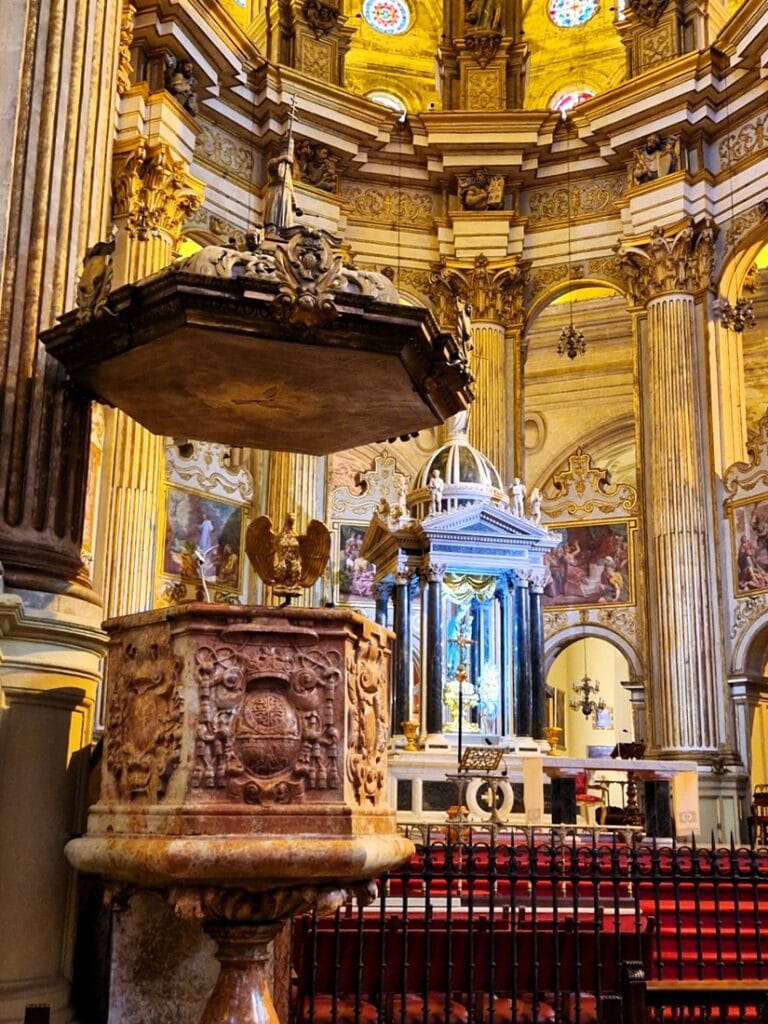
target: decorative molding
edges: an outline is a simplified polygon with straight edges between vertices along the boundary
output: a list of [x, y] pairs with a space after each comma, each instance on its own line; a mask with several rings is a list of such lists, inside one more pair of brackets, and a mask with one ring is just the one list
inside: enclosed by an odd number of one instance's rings
[[131, 59], [131, 49], [134, 31], [134, 20], [137, 8], [130, 2], [124, 2], [122, 7], [119, 45], [118, 54], [118, 65], [116, 79], [116, 89], [119, 96], [130, 90], [133, 70]]
[[568, 459], [567, 469], [553, 475], [551, 489], [544, 496], [544, 505], [548, 524], [559, 525], [564, 516], [581, 519], [593, 517], [602, 521], [611, 516], [625, 518], [627, 514], [637, 512], [637, 490], [628, 484], [611, 485], [609, 470], [595, 466], [591, 456], [579, 447]]
[[466, 68], [466, 106], [468, 110], [500, 110], [504, 108], [505, 95], [503, 69], [498, 67], [489, 68], [485, 67]]
[[768, 114], [763, 114], [738, 127], [721, 140], [718, 149], [721, 170], [730, 168], [734, 162], [768, 148]]
[[339, 315], [335, 300], [335, 290], [343, 288], [342, 257], [333, 253], [327, 233], [301, 228], [293, 233], [284, 247], [278, 247], [275, 252], [275, 271], [281, 287], [275, 301], [275, 313], [278, 318], [292, 324], [315, 326], [328, 323]]
[[425, 190], [380, 189], [342, 184], [341, 200], [348, 206], [348, 219], [370, 221], [378, 224], [399, 223], [417, 227], [432, 228], [434, 224], [434, 201], [432, 193]]
[[479, 29], [475, 30], [467, 30], [464, 39], [464, 45], [467, 52], [471, 54], [474, 59], [481, 68], [485, 68], [493, 60], [497, 53], [502, 40], [501, 32], [491, 29]]
[[644, 306], [649, 301], [669, 292], [695, 293], [713, 287], [715, 228], [711, 219], [705, 218], [697, 222], [692, 220], [672, 237], [667, 237], [663, 228], [659, 226], [654, 227], [649, 242], [643, 246], [623, 246], [619, 243], [615, 249], [623, 272], [629, 301], [635, 306]]
[[330, 44], [322, 39], [305, 36], [302, 41], [301, 52], [298, 70], [306, 74], [324, 81], [331, 81], [331, 62], [332, 50]]
[[201, 491], [208, 495], [249, 504], [253, 497], [253, 478], [245, 466], [231, 467], [228, 462], [231, 450], [230, 446], [210, 442], [188, 441], [184, 444], [168, 443], [165, 450], [166, 478], [168, 483]]
[[335, 517], [346, 517], [359, 520], [366, 520], [372, 517], [374, 513], [385, 501], [388, 509], [400, 508], [405, 515], [405, 497], [408, 487], [408, 477], [397, 469], [397, 461], [388, 454], [374, 457], [372, 468], [354, 473], [354, 483], [358, 489], [356, 493], [347, 486], [336, 487], [331, 493], [330, 508], [331, 515]]
[[645, 70], [672, 59], [676, 56], [676, 27], [671, 21], [658, 28], [642, 33], [639, 38], [640, 64], [641, 69]]
[[768, 594], [764, 593], [757, 595], [751, 595], [739, 599], [731, 603], [731, 625], [730, 638], [736, 641], [733, 646], [738, 646], [740, 634], [744, 633], [760, 616], [768, 610]]
[[742, 238], [764, 222], [768, 217], [768, 200], [764, 199], [743, 213], [735, 216], [730, 219], [722, 230], [724, 234], [724, 251], [720, 262], [723, 267], [730, 261], [732, 251], [738, 247]]
[[206, 122], [199, 121], [202, 131], [195, 150], [195, 158], [210, 164], [216, 169], [227, 172], [226, 177], [234, 176], [246, 184], [252, 184], [255, 176], [255, 168], [254, 151], [235, 138]]
[[222, 243], [227, 243], [231, 238], [235, 239], [239, 249], [245, 249], [244, 233], [241, 228], [237, 227], [234, 223], [219, 216], [202, 207], [199, 207], [192, 211], [184, 223], [184, 232], [187, 233], [191, 229], [198, 229], [212, 233], [218, 237]]
[[204, 184], [189, 174], [185, 162], [177, 159], [168, 145], [161, 142], [149, 146], [145, 137], [141, 137], [131, 151], [116, 153], [113, 183], [113, 216], [116, 220], [125, 218], [128, 235], [143, 241], [166, 234], [174, 245], [178, 243], [185, 220], [203, 203]]
[[532, 190], [528, 195], [528, 218], [531, 225], [549, 221], [565, 221], [591, 217], [611, 209], [626, 191], [626, 180], [620, 174], [569, 187], [559, 187]]

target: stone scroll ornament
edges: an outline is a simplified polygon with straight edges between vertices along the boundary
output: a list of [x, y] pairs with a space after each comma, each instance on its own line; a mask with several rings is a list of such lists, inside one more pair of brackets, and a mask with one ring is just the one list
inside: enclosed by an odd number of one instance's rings
[[347, 776], [352, 785], [358, 804], [378, 804], [384, 792], [388, 734], [386, 701], [387, 683], [385, 654], [376, 636], [372, 635], [360, 644], [357, 654], [350, 653], [347, 669], [348, 725]]
[[333, 651], [275, 646], [244, 648], [202, 645], [195, 652], [194, 667], [200, 694], [194, 765], [189, 781], [192, 789], [217, 791], [226, 798], [254, 805], [286, 804], [305, 801], [310, 793], [322, 793], [325, 800], [340, 791], [342, 750], [339, 723], [335, 719], [335, 694], [343, 679], [341, 655]]
[[154, 642], [150, 633], [141, 648], [129, 641], [110, 653], [110, 699], [105, 733], [107, 737], [106, 764], [114, 780], [118, 796], [124, 800], [155, 804], [164, 795], [172, 773], [179, 763], [183, 710], [179, 683], [182, 666], [180, 659], [172, 658], [165, 643]]
[[105, 312], [111, 288], [113, 276], [113, 257], [115, 249], [115, 235], [108, 240], [97, 242], [88, 249], [83, 260], [82, 273], [78, 281], [76, 297], [78, 321], [82, 323], [98, 318]]

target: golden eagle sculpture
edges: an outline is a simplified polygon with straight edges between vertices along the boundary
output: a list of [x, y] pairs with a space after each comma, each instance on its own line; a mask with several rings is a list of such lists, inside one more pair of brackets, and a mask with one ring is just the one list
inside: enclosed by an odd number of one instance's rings
[[317, 520], [309, 522], [305, 535], [298, 535], [294, 529], [295, 517], [293, 512], [287, 512], [282, 531], [275, 535], [270, 516], [260, 516], [251, 523], [246, 533], [246, 553], [253, 568], [263, 582], [273, 587], [276, 594], [286, 598], [285, 605], [303, 589], [310, 587], [324, 571], [330, 554], [330, 533], [324, 524]]

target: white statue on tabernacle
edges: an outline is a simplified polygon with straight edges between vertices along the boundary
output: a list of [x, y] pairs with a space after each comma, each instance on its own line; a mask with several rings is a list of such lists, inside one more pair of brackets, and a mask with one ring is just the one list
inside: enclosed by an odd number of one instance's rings
[[530, 521], [537, 526], [541, 526], [542, 514], [542, 496], [538, 487], [534, 487], [529, 497]]
[[436, 515], [440, 514], [442, 510], [442, 499], [444, 486], [444, 482], [440, 474], [440, 470], [435, 468], [432, 472], [428, 485], [430, 492], [430, 506], [429, 515]]
[[526, 490], [525, 484], [518, 478], [516, 477], [511, 487], [512, 507], [512, 514], [520, 518], [524, 518]]

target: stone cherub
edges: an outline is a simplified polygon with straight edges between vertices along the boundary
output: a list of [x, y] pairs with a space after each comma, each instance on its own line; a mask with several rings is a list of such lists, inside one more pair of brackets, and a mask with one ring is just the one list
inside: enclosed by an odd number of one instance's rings
[[295, 519], [294, 512], [286, 512], [283, 528], [279, 534], [273, 533], [271, 518], [265, 515], [253, 520], [246, 533], [246, 553], [253, 568], [264, 583], [274, 587], [275, 593], [286, 598], [286, 604], [303, 589], [311, 586], [324, 571], [330, 554], [330, 533], [323, 523], [313, 519], [308, 525], [306, 534], [298, 535], [294, 529]]

